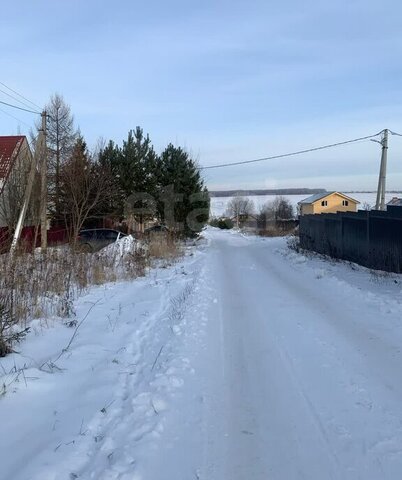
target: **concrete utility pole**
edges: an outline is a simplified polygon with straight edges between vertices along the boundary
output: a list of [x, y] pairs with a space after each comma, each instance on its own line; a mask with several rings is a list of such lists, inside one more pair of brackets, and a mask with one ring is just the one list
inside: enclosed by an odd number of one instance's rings
[[25, 192], [23, 205], [20, 213], [10, 249], [11, 252], [15, 251], [21, 234], [28, 208], [38, 166], [40, 167], [41, 179], [40, 217], [41, 227], [41, 246], [42, 250], [46, 250], [47, 246], [47, 158], [46, 135], [46, 113], [45, 111], [41, 113], [42, 121], [41, 128], [38, 133], [33, 160], [31, 167]]
[[47, 247], [47, 156], [46, 133], [46, 126], [47, 116], [46, 111], [43, 111], [41, 115], [42, 119], [42, 123], [41, 130], [39, 133], [38, 139], [39, 145], [36, 147], [39, 148], [41, 188], [40, 209], [41, 239], [41, 248], [42, 252], [46, 251]]
[[30, 169], [27, 185], [25, 191], [24, 200], [23, 204], [18, 220], [16, 228], [14, 233], [10, 251], [14, 252], [18, 244], [19, 238], [20, 238], [25, 219], [29, 204], [33, 186], [35, 179], [37, 168], [37, 150], [35, 150]]
[[376, 203], [375, 210], [386, 210], [385, 202], [386, 180], [387, 157], [388, 147], [388, 129], [384, 129], [382, 138], [381, 142], [379, 142], [382, 146], [382, 150], [380, 170], [378, 184]]

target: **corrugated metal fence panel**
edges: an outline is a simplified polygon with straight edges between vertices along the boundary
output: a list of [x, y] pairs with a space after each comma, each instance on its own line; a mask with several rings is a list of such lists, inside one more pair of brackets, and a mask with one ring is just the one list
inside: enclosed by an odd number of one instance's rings
[[351, 261], [362, 264], [366, 264], [368, 257], [367, 226], [367, 217], [346, 215], [342, 215], [343, 231], [342, 239], [343, 243], [343, 253], [342, 258]]
[[369, 254], [369, 263], [372, 268], [380, 269], [399, 273], [402, 272], [402, 219], [389, 217], [382, 215], [374, 215], [370, 215], [369, 234], [370, 247]]
[[313, 243], [313, 232], [311, 231], [312, 223], [310, 220], [311, 215], [305, 215], [300, 217], [299, 222], [299, 229], [300, 243], [302, 248], [314, 250]]
[[342, 256], [343, 249], [342, 240], [342, 220], [340, 215], [330, 214], [324, 218], [325, 232], [325, 238], [326, 246], [325, 253], [333, 257], [338, 258]]
[[402, 210], [401, 206], [396, 206], [388, 205], [387, 208], [387, 213], [389, 213], [392, 217], [397, 218], [402, 218]]
[[385, 212], [373, 211], [360, 211], [332, 214], [306, 215], [300, 217], [299, 233], [302, 248], [308, 249], [331, 256], [335, 258], [340, 258], [361, 264], [371, 268], [379, 269], [398, 273], [402, 272], [402, 214], [397, 216], [394, 211]]
[[326, 253], [327, 247], [326, 234], [325, 223], [325, 219], [323, 218], [319, 218], [316, 222], [312, 224], [315, 228], [315, 232], [314, 240], [316, 247], [317, 251], [320, 253]]

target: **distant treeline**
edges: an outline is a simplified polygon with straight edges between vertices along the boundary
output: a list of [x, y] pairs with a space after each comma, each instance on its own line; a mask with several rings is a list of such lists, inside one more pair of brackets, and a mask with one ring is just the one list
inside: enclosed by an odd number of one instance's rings
[[238, 190], [216, 191], [209, 191], [210, 197], [226, 197], [239, 196], [278, 195], [310, 195], [320, 193], [325, 193], [327, 189], [320, 189], [298, 188], [289, 188], [285, 189], [268, 189], [246, 190]]
[[[376, 191], [370, 190], [349, 190], [347, 191], [342, 192], [344, 193], [377, 193]], [[394, 190], [388, 190], [384, 193], [393, 194], [401, 194], [402, 192], [402, 191]]]

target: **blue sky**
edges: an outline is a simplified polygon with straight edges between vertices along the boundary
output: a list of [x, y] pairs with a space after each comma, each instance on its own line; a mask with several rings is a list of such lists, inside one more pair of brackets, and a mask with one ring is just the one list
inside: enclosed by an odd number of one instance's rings
[[[204, 165], [257, 158], [367, 135], [388, 128], [402, 132], [402, 5], [397, 1], [261, 1], [168, 1], [38, 0], [34, 2], [26, 0], [3, 5], [0, 20], [1, 80], [39, 105], [45, 104], [52, 93], [59, 92], [71, 106], [77, 124], [91, 146], [100, 136], [120, 142], [131, 128], [140, 125], [149, 133], [158, 152], [170, 141], [186, 147]], [[207, 184], [212, 188], [317, 187], [343, 190], [376, 188], [380, 152], [377, 144], [368, 141], [349, 146], [303, 156], [240, 167], [206, 171]], [[33, 116], [0, 105], [0, 134], [25, 133], [34, 120]], [[388, 188], [402, 189], [402, 138], [392, 137], [390, 141]], [[0, 100], [10, 100], [0, 91]], [[16, 116], [25, 123], [10, 117], [3, 112]]]

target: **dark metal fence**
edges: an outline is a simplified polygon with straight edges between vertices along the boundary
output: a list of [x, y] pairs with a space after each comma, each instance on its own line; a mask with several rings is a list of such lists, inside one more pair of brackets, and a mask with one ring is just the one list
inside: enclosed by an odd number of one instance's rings
[[336, 258], [352, 261], [370, 268], [400, 273], [402, 272], [402, 207], [388, 207], [387, 212], [375, 211], [339, 212], [335, 214], [321, 214], [301, 216], [299, 226], [301, 248], [315, 251]]

